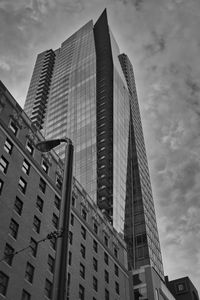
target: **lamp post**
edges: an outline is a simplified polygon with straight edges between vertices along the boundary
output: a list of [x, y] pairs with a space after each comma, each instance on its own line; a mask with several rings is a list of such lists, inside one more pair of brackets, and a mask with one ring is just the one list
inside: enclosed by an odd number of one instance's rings
[[53, 290], [53, 300], [65, 300], [65, 293], [66, 279], [68, 259], [68, 245], [69, 227], [70, 213], [71, 199], [72, 189], [73, 167], [73, 150], [74, 150], [72, 142], [69, 138], [60, 139], [50, 140], [44, 141], [37, 143], [36, 147], [39, 151], [43, 152], [47, 152], [49, 151], [63, 142], [67, 143], [65, 151], [65, 156], [64, 175], [62, 189], [62, 198], [60, 212], [59, 223], [59, 227], [62, 231], [62, 238], [58, 239], [57, 242], [56, 256], [55, 265], [54, 275]]

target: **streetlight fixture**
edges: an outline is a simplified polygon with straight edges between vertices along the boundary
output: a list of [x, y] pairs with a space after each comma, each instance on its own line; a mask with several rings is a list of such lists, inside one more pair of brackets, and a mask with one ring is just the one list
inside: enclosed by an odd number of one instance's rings
[[74, 148], [72, 142], [68, 137], [63, 139], [59, 139], [42, 141], [37, 143], [36, 148], [41, 152], [47, 152], [59, 145], [60, 143], [64, 142], [66, 143], [65, 154], [64, 176], [63, 180], [62, 191], [62, 198], [60, 212], [59, 223], [59, 227], [62, 231], [62, 238], [58, 239], [57, 242], [56, 256], [55, 265], [54, 275], [53, 290], [53, 300], [64, 300], [65, 298], [66, 276], [67, 272], [68, 256], [68, 246], [69, 226], [70, 214], [71, 200], [72, 190], [73, 168], [73, 154]]

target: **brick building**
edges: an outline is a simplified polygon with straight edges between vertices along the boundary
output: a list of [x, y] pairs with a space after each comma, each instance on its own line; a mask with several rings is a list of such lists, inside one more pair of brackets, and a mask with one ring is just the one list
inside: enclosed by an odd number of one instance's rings
[[[44, 155], [35, 148], [35, 144], [43, 138], [41, 134], [31, 122], [27, 116], [3, 84], [0, 81], [0, 256], [0, 299], [6, 299], [10, 300], [51, 299], [54, 275], [56, 246], [56, 233], [59, 233], [59, 212], [61, 197], [63, 166], [62, 162], [53, 151]], [[127, 268], [127, 254], [125, 244], [123, 240], [108, 222], [97, 206], [87, 194], [80, 184], [74, 178], [73, 185], [73, 192], [70, 224], [68, 266], [68, 287], [66, 283], [66, 299], [89, 299], [93, 300], [104, 299], [128, 300], [133, 298], [133, 294], [130, 299], [131, 285]]]

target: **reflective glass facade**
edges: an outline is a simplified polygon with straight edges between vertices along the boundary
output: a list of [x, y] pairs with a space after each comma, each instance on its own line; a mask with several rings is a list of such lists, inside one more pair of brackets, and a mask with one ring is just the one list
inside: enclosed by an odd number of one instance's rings
[[[129, 269], [135, 269], [145, 265], [152, 265], [162, 277], [163, 275], [161, 256], [149, 175], [143, 135], [139, 109], [132, 66], [126, 55], [120, 54], [118, 46], [108, 26], [107, 14], [105, 10], [95, 24], [91, 21], [84, 26], [64, 42], [54, 53], [54, 61], [47, 101], [43, 117], [45, 121], [42, 127], [46, 138], [55, 138], [67, 136], [72, 139], [75, 150], [74, 175], [84, 187], [100, 208], [117, 231], [123, 234], [128, 246]], [[27, 97], [25, 108], [30, 115], [32, 114], [31, 97]], [[41, 61], [38, 56], [34, 72], [39, 76]], [[64, 144], [56, 149], [60, 157], [64, 160]], [[31, 82], [28, 95], [33, 88], [35, 83]], [[36, 100], [32, 93], [32, 103]]]

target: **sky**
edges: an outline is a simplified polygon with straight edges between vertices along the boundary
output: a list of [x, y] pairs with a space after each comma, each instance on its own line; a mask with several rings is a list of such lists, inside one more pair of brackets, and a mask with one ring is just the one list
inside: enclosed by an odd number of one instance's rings
[[200, 293], [200, 162], [200, 45], [200, 0], [49, 0], [0, 0], [0, 78], [17, 101], [23, 107], [34, 65], [37, 54], [45, 50], [58, 48], [63, 41], [92, 18], [95, 22], [105, 8], [107, 8], [110, 27], [118, 43], [121, 52], [127, 54], [133, 64], [147, 152], [162, 252], [165, 274], [169, 276], [170, 280], [188, 275]]

